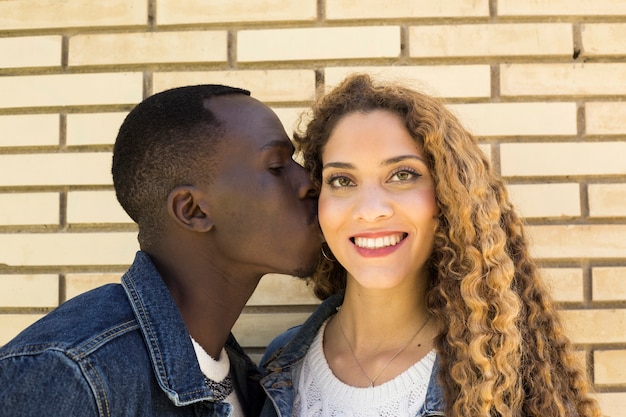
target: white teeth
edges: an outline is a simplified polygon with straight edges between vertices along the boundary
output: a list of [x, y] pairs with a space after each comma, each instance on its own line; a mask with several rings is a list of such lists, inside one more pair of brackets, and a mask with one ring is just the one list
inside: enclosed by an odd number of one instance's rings
[[376, 249], [389, 246], [393, 246], [399, 243], [403, 238], [404, 234], [398, 234], [394, 235], [375, 238], [355, 237], [354, 242], [356, 246], [369, 249]]

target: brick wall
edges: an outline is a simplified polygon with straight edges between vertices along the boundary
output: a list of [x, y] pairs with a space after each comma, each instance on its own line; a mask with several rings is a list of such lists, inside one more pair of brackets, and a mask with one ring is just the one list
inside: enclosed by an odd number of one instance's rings
[[[141, 98], [174, 86], [198, 83], [224, 83], [244, 87], [274, 108], [289, 132], [299, 112], [351, 71], [362, 71], [400, 80], [443, 98], [480, 140], [483, 148], [510, 185], [511, 196], [528, 222], [534, 252], [543, 262], [542, 272], [551, 285], [571, 335], [587, 363], [606, 416], [623, 417], [626, 402], [626, 0], [394, 0], [238, 0], [2, 0], [0, 8], [0, 345], [64, 300], [103, 283], [117, 281], [137, 250], [135, 227], [115, 201], [110, 174], [111, 147], [122, 118]], [[258, 354], [276, 333], [303, 320], [316, 305], [307, 288], [288, 276], [266, 276], [234, 330], [251, 353]]]

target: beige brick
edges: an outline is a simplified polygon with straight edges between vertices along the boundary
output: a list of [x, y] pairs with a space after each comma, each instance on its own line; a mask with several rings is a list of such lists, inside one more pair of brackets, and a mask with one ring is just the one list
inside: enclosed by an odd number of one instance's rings
[[127, 215], [117, 200], [114, 191], [69, 191], [67, 198], [67, 219], [68, 223], [133, 223], [132, 219]]
[[122, 273], [87, 273], [83, 274], [66, 274], [66, 300], [93, 289], [111, 283], [119, 283], [121, 278]]
[[626, 165], [623, 157], [626, 153], [626, 142], [608, 142], [576, 143], [570, 142], [568, 143], [508, 143], [500, 145], [502, 172], [503, 176], [542, 176], [565, 175], [621, 175], [626, 174]]
[[314, 101], [315, 97], [315, 72], [311, 70], [244, 70], [242, 71], [202, 71], [180, 72], [158, 72], [153, 75], [153, 92], [155, 93], [180, 86], [198, 84], [222, 84], [242, 88], [250, 91], [252, 96], [264, 102]]
[[594, 301], [622, 301], [626, 300], [626, 267], [594, 267], [592, 270], [592, 293]]
[[501, 65], [501, 95], [506, 96], [519, 96], [554, 95], [558, 96], [577, 95], [609, 95], [626, 94], [626, 63], [577, 63], [575, 64], [513, 64]]
[[576, 217], [581, 215], [579, 185], [576, 183], [546, 183], [542, 184], [519, 184], [507, 186], [511, 200], [519, 211], [523, 217], [529, 218], [546, 217]]
[[561, 310], [560, 312], [568, 335], [574, 343], [581, 344], [597, 344], [620, 343], [626, 343], [626, 309], [608, 309], [604, 310]]
[[626, 253], [626, 225], [614, 224], [616, 225], [556, 225], [528, 226], [526, 229], [530, 238], [532, 253], [540, 259], [564, 259], [571, 258], [576, 260], [581, 259], [623, 258]]
[[59, 293], [59, 284], [58, 275], [48, 274], [41, 274], [39, 275], [0, 275], [0, 285], [3, 289], [0, 293], [0, 307], [54, 307], [58, 305]]
[[576, 131], [576, 103], [539, 103], [480, 103], [447, 105], [449, 109], [457, 115], [467, 129], [477, 136], [517, 136], [574, 135]]
[[108, 0], [103, 2], [90, 0], [2, 0], [0, 4], [0, 30], [40, 29], [45, 28], [117, 26], [126, 25], [147, 25], [147, 1]]
[[600, 351], [596, 350], [594, 353], [594, 382], [599, 385], [614, 384], [626, 384], [626, 350], [610, 350]]
[[[62, 36], [29, 36], [23, 37], [0, 38], [0, 68], [38, 67], [57, 66], [61, 66], [61, 58]], [[2, 7], [0, 2], [0, 8]]]
[[4, 345], [12, 339], [24, 329], [44, 316], [41, 314], [0, 314], [0, 346]]
[[616, 55], [622, 55], [626, 54], [626, 43], [617, 40], [626, 39], [626, 24], [622, 23], [617, 24], [605, 23], [600, 24], [585, 24], [581, 27], [583, 50], [585, 56]]
[[305, 281], [288, 275], [272, 274], [268, 274], [262, 278], [257, 288], [246, 305], [252, 306], [269, 305], [312, 305], [319, 304], [319, 301], [313, 294], [312, 288], [307, 286]]
[[373, 67], [369, 66], [357, 67], [330, 67], [325, 69], [325, 86], [327, 91], [340, 83], [348, 75], [354, 73], [366, 73], [371, 75], [374, 79], [384, 81], [399, 82], [409, 87], [428, 94], [443, 97], [490, 97], [491, 93], [490, 76], [490, 69], [488, 65], [434, 65], [432, 66], [405, 66]]
[[88, 113], [82, 114], [76, 113], [67, 115], [66, 122], [66, 144], [70, 146], [95, 145], [105, 144], [109, 145], [114, 143], [120, 127], [127, 114], [126, 112], [113, 112], [111, 113]]
[[529, 16], [554, 16], [563, 15], [567, 16], [576, 15], [615, 15], [626, 14], [626, 3], [621, 0], [498, 0], [498, 14], [504, 16], [516, 15]]
[[277, 336], [284, 331], [296, 325], [302, 324], [309, 316], [309, 313], [296, 313], [278, 314], [270, 313], [266, 314], [248, 313], [243, 313], [234, 326], [232, 331], [241, 345], [245, 347], [264, 347]]
[[588, 134], [610, 135], [611, 134], [626, 134], [626, 102], [587, 102], [585, 106], [586, 132]]
[[49, 192], [37, 193], [4, 193], [0, 194], [0, 225], [58, 225], [60, 218], [60, 198], [58, 193]]
[[583, 271], [578, 268], [542, 268], [540, 271], [541, 276], [549, 289], [554, 300], [558, 302], [580, 302], [584, 301], [584, 293]]
[[23, 146], [54, 146], [59, 144], [59, 116], [55, 114], [33, 114], [31, 115], [14, 115], [0, 116], [0, 132], [3, 132], [0, 136], [0, 146], [12, 147]]
[[180, 31], [178, 32], [156, 32], [76, 35], [70, 39], [69, 48], [69, 66], [153, 63], [165, 63], [226, 62], [228, 58], [227, 51], [227, 31]]
[[60, 265], [64, 266], [77, 265], [130, 265], [138, 248], [137, 234], [129, 232], [109, 232], [97, 233], [37, 233], [3, 234], [0, 240], [0, 264], [27, 266]]
[[[68, 153], [46, 154], [10, 154], [0, 155], [0, 186], [55, 185], [107, 185], [112, 184], [111, 169], [111, 153], [107, 152], [99, 153]], [[39, 169], [31, 169], [35, 166]]]
[[0, 108], [55, 106], [98, 105], [111, 104], [136, 104], [142, 100], [143, 84], [143, 76], [141, 72], [135, 73], [106, 73], [84, 74], [66, 74], [0, 77], [0, 89], [3, 93], [0, 97]]
[[571, 56], [573, 49], [572, 26], [568, 24], [536, 24], [532, 23], [496, 24], [486, 24], [428, 25], [410, 27], [409, 34], [409, 51], [411, 57], [446, 57], [491, 56], [539, 56], [543, 55], [566, 56]]
[[[283, 125], [288, 136], [291, 138], [293, 137], [293, 133], [297, 127], [300, 116], [308, 110], [308, 108], [277, 108], [275, 107], [271, 109], [277, 114]], [[306, 120], [306, 114], [303, 120]]]
[[237, 54], [239, 62], [279, 61], [366, 58], [381, 58], [398, 57], [400, 53], [400, 28], [396, 26], [372, 26], [370, 27], [340, 27], [245, 30], [238, 32], [238, 45]]
[[381, 2], [380, 0], [326, 0], [326, 19], [332, 20], [399, 18], [455, 17], [484, 16], [489, 16], [489, 0], [479, 0], [475, 1], [461, 0], [434, 1], [428, 0], [398, 0]]
[[604, 417], [623, 417], [623, 412], [626, 406], [626, 392], [608, 392], [606, 393], [600, 393], [596, 394], [599, 403]]
[[311, 21], [317, 18], [317, 0], [276, 0], [272, 1], [262, 0], [231, 1], [215, 0], [156, 0], [157, 16], [157, 24], [162, 25], [202, 23], [250, 22], [263, 21]]
[[589, 208], [591, 217], [626, 217], [626, 183], [614, 183], [612, 184], [590, 184], [588, 188]]

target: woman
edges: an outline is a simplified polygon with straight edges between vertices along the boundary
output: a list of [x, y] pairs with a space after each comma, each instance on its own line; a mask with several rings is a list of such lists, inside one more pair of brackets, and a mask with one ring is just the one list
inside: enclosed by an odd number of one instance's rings
[[261, 380], [269, 397], [262, 416], [433, 416], [466, 417], [493, 416], [530, 417], [601, 416], [596, 402], [588, 396], [589, 384], [538, 275], [537, 268], [529, 253], [521, 221], [513, 209], [501, 179], [494, 173], [473, 138], [438, 100], [400, 86], [374, 84], [368, 76], [355, 74], [313, 106], [313, 114], [304, 134], [295, 136], [306, 165], [320, 189], [319, 220], [328, 245], [312, 282], [317, 296], [324, 301], [305, 324], [280, 336], [269, 346], [263, 364], [267, 375]]

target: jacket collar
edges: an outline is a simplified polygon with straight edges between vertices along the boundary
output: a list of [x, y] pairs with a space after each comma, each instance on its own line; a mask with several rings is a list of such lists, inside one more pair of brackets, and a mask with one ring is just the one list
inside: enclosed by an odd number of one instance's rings
[[443, 389], [438, 382], [438, 376], [440, 367], [439, 356], [436, 356], [432, 370], [430, 379], [423, 408], [424, 412], [424, 415], [435, 416], [444, 416], [443, 412], [445, 405]]
[[213, 394], [204, 381], [204, 376], [201, 371], [188, 332], [178, 309], [167, 287], [147, 254], [139, 251], [132, 265], [122, 278], [122, 282], [144, 338], [158, 384], [175, 405], [180, 406], [204, 400], [214, 400]]

